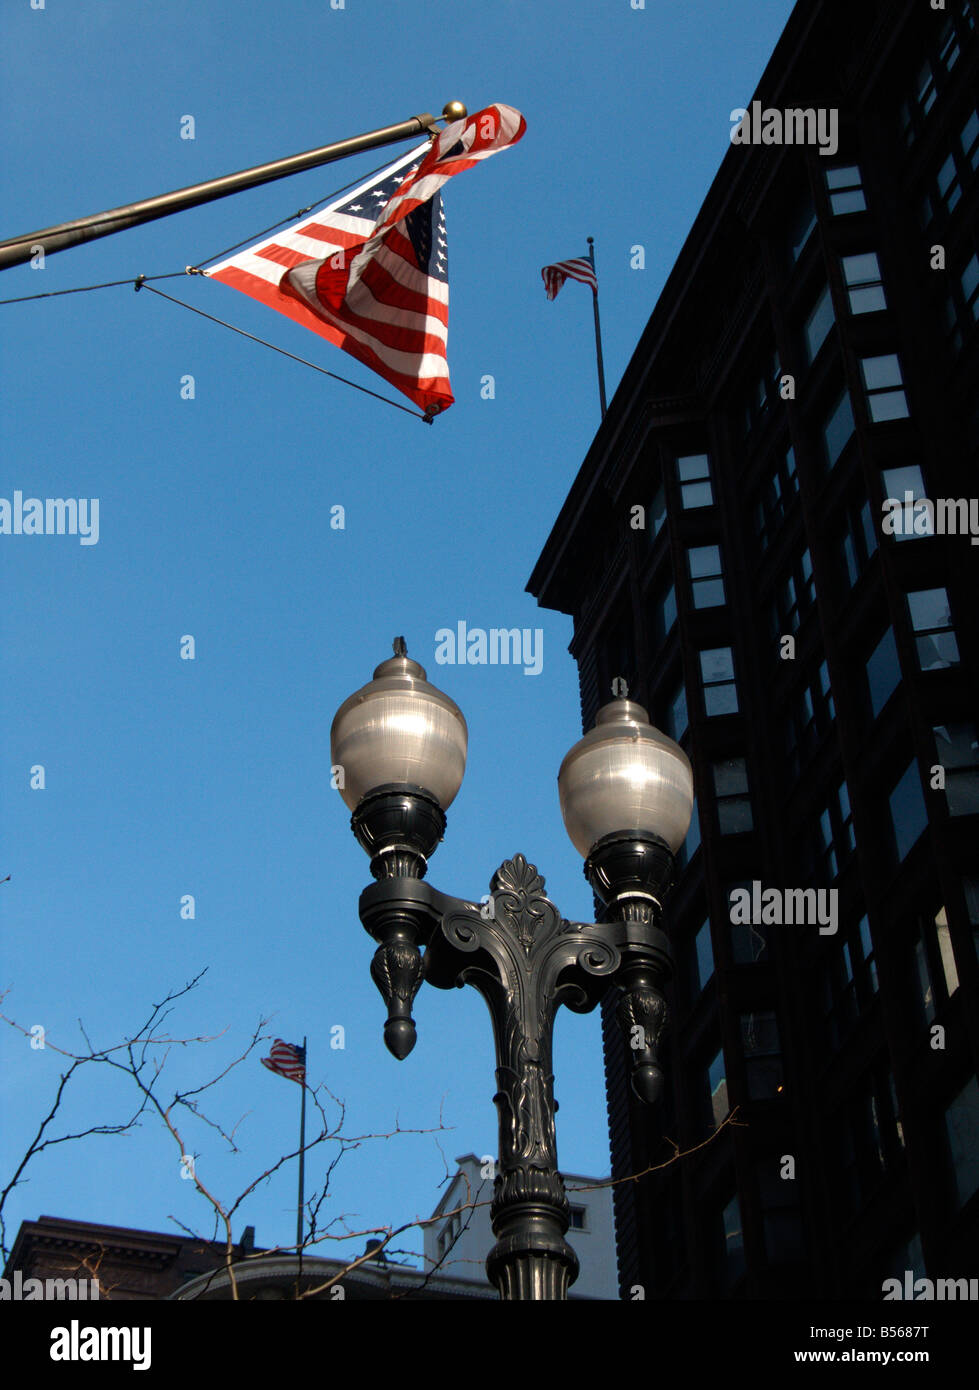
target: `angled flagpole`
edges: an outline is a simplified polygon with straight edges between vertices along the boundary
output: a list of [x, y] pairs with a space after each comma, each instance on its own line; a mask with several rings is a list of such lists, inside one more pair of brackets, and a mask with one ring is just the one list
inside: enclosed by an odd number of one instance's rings
[[[439, 131], [435, 117], [425, 112], [393, 126], [381, 128], [318, 148], [76, 220], [0, 241], [0, 269], [29, 261], [41, 247], [46, 255], [196, 206], [367, 150]], [[451, 121], [466, 115], [466, 107], [460, 102], [448, 102], [443, 110], [444, 119]]]
[[[598, 377], [602, 419], [606, 417], [607, 410], [606, 393], [598, 299], [597, 272], [593, 289], [594, 301], [594, 315]], [[587, 239], [589, 250], [589, 258], [593, 273], [595, 273], [594, 238], [590, 236]]]

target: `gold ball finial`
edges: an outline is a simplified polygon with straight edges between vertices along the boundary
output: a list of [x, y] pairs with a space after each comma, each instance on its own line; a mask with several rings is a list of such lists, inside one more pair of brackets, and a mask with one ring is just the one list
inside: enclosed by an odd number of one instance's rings
[[465, 104], [460, 101], [453, 100], [446, 103], [442, 113], [447, 122], [452, 122], [466, 117], [468, 113]]

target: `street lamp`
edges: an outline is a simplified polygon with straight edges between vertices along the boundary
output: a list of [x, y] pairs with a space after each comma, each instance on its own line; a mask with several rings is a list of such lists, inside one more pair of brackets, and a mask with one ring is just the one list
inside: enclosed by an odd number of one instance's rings
[[385, 1043], [399, 1061], [408, 1055], [417, 1039], [411, 1004], [423, 979], [441, 989], [472, 983], [489, 1005], [496, 1044], [499, 1157], [491, 1215], [496, 1242], [487, 1259], [487, 1273], [503, 1299], [565, 1299], [579, 1262], [565, 1239], [570, 1209], [556, 1162], [552, 1061], [553, 1021], [560, 1003], [581, 1014], [592, 1010], [613, 986], [621, 993], [616, 1014], [633, 1056], [632, 1084], [642, 1101], [653, 1102], [663, 1087], [657, 1052], [666, 1017], [664, 988], [673, 970], [668, 941], [659, 923], [676, 856], [689, 828], [693, 799], [692, 771], [682, 748], [651, 726], [642, 706], [620, 697], [599, 709], [595, 726], [566, 755], [558, 777], [561, 808], [568, 834], [584, 859], [584, 873], [603, 906], [600, 924], [567, 922], [544, 893], [544, 878], [520, 853], [503, 863], [492, 876], [490, 901], [481, 904], [443, 894], [422, 879], [446, 826], [445, 812], [462, 785], [468, 741], [466, 721], [454, 702], [431, 684], [398, 637], [393, 656], [378, 666], [371, 681], [342, 703], [331, 730], [332, 764], [341, 767], [340, 792], [352, 813], [351, 828], [370, 858], [374, 881], [360, 896], [361, 923], [378, 944], [370, 970], [388, 1008]]

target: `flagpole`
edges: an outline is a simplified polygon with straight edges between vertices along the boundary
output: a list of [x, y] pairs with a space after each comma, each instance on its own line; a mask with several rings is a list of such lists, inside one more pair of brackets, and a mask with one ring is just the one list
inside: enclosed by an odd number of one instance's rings
[[307, 1052], [307, 1039], [304, 1034], [303, 1045], [303, 1060], [304, 1066], [302, 1086], [301, 1117], [300, 1147], [299, 1158], [299, 1182], [297, 1224], [297, 1251], [300, 1263], [302, 1259], [304, 1215], [304, 1155], [305, 1133], [306, 1097], [306, 1079], [308, 1063]]
[[[378, 129], [318, 148], [76, 220], [0, 241], [0, 270], [30, 260], [41, 247], [46, 255], [227, 196], [234, 193], [332, 162], [366, 150], [440, 131], [432, 114], [422, 113], [398, 124]], [[450, 101], [442, 111], [447, 122], [466, 115], [465, 105]]]
[[[606, 417], [607, 410], [606, 393], [598, 298], [597, 280], [597, 274], [593, 293], [594, 297], [594, 314], [598, 376], [602, 419]], [[590, 235], [587, 239], [589, 250], [589, 258], [593, 272], [595, 272], [594, 239]]]

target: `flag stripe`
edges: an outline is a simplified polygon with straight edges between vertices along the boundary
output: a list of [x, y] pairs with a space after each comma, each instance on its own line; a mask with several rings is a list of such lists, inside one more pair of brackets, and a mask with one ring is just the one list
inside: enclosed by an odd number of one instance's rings
[[575, 258], [543, 267], [541, 271], [548, 299], [553, 301], [568, 277], [589, 285], [597, 295], [597, 279], [590, 258]]
[[447, 360], [448, 290], [445, 228], [440, 191], [448, 179], [520, 140], [526, 127], [522, 115], [509, 106], [495, 105], [446, 127], [430, 144], [423, 144], [323, 210], [230, 257], [206, 273], [279, 311], [350, 353], [431, 414], [453, 404]]
[[269, 1057], [260, 1059], [268, 1069], [289, 1079], [301, 1083], [305, 1083], [305, 1050], [302, 1046], [289, 1044], [280, 1039], [276, 1039], [271, 1048]]

